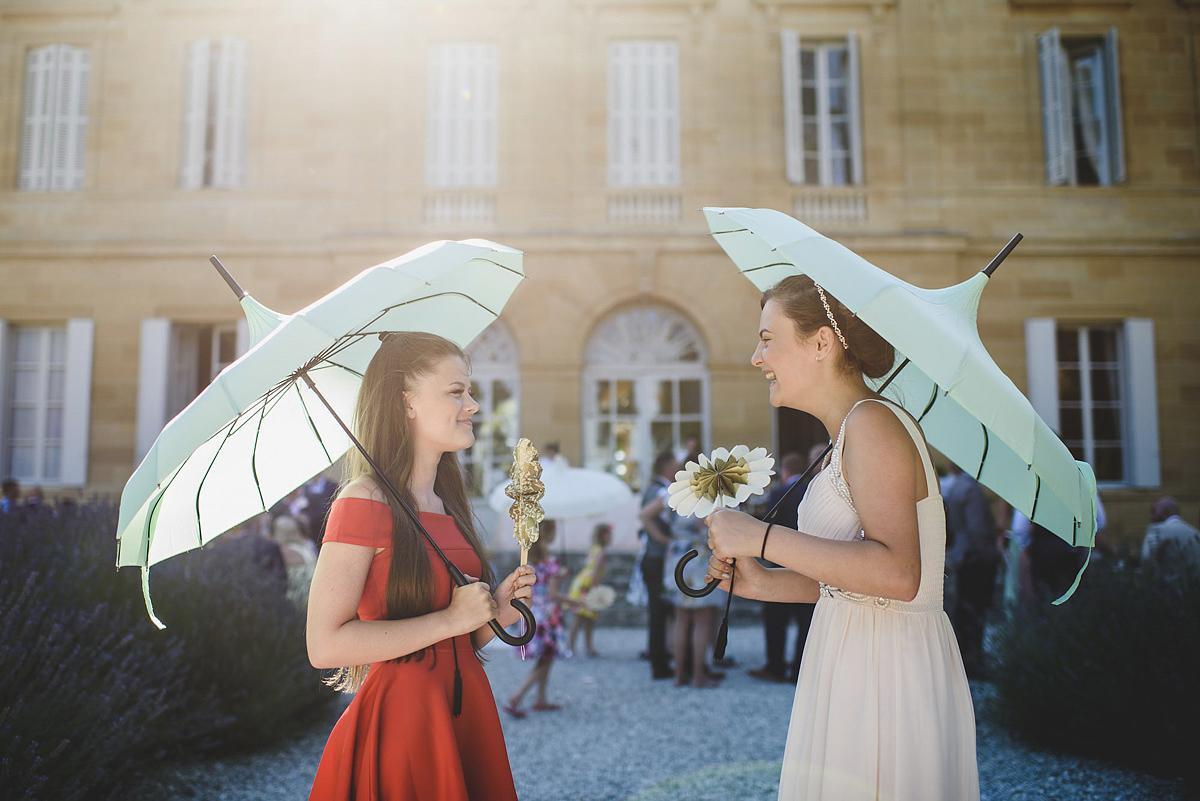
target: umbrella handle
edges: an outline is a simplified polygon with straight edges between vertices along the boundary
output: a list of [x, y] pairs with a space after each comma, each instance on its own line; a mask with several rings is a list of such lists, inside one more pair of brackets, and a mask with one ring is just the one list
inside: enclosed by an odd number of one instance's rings
[[675, 567], [674, 575], [677, 587], [684, 594], [690, 597], [697, 598], [706, 596], [715, 590], [720, 582], [716, 579], [709, 580], [704, 587], [698, 590], [692, 588], [687, 585], [684, 575], [684, 571], [686, 564], [699, 555], [697, 549], [692, 549], [682, 556]]
[[511, 646], [524, 646], [530, 642], [536, 632], [537, 623], [530, 609], [521, 600], [511, 599], [511, 605], [518, 610], [525, 623], [525, 631], [520, 635], [511, 635], [494, 619], [489, 622], [489, 626], [500, 640]]

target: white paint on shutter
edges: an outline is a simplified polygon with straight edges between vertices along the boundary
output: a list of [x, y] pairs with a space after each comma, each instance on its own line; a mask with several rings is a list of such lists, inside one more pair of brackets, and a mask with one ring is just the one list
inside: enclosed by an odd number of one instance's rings
[[860, 91], [859, 49], [856, 35], [852, 30], [846, 37], [847, 57], [846, 98], [852, 163], [851, 168], [851, 180], [854, 185], [862, 185], [864, 171], [862, 145], [862, 133]]
[[54, 88], [59, 47], [52, 45], [29, 50], [26, 60], [25, 93], [23, 100], [22, 143], [19, 170], [18, 188], [23, 191], [44, 191], [48, 189], [50, 168], [50, 147], [52, 140], [52, 131]]
[[247, 42], [230, 37], [223, 37], [214, 56], [214, 90], [212, 104], [214, 112], [212, 154], [212, 186], [219, 188], [239, 188], [245, 185], [245, 171], [247, 128], [247, 86], [249, 63], [249, 46]]
[[1157, 487], [1161, 486], [1156, 373], [1153, 319], [1130, 318], [1124, 321], [1124, 336], [1125, 352], [1122, 356], [1125, 373], [1126, 412], [1128, 483], [1138, 487]]
[[87, 49], [60, 45], [53, 128], [50, 191], [69, 191], [82, 189], [86, 148], [90, 75], [90, 54]]
[[426, 184], [438, 188], [484, 186], [494, 186], [497, 179], [497, 63], [497, 46], [485, 43], [445, 43], [431, 47], [428, 62], [426, 139]]
[[678, 44], [671, 41], [610, 42], [608, 103], [609, 109], [609, 184], [615, 186], [674, 186], [680, 182], [680, 101]]
[[1117, 40], [1117, 29], [1113, 26], [1106, 34], [1104, 40], [1104, 61], [1107, 117], [1109, 122], [1108, 137], [1110, 172], [1112, 183], [1123, 183], [1126, 178], [1123, 144], [1122, 106], [1120, 96], [1119, 66]]
[[1056, 324], [1054, 318], [1029, 318], [1024, 322], [1027, 381], [1027, 396], [1035, 411], [1052, 431], [1060, 433], [1060, 423], [1056, 337]]
[[92, 381], [94, 322], [91, 318], [70, 319], [67, 324], [67, 351], [65, 375], [62, 445], [61, 480], [63, 485], [79, 486], [86, 485], [89, 447], [90, 402]]
[[801, 98], [800, 38], [796, 31], [785, 29], [781, 31], [781, 51], [786, 175], [788, 181], [795, 184], [805, 183], [804, 166], [804, 151]]
[[138, 370], [135, 462], [140, 463], [147, 453], [167, 421], [167, 405], [170, 351], [172, 338], [170, 320], [163, 318], [144, 318], [141, 323]]
[[208, 143], [207, 131], [209, 119], [211, 53], [211, 42], [206, 39], [191, 43], [189, 47], [185, 67], [184, 105], [180, 183], [181, 188], [187, 190], [199, 189], [204, 185], [205, 167]]
[[1045, 154], [1046, 185], [1074, 184], [1074, 151], [1072, 141], [1072, 128], [1070, 94], [1071, 86], [1066, 56], [1061, 46], [1059, 28], [1053, 28], [1038, 36], [1039, 80]]

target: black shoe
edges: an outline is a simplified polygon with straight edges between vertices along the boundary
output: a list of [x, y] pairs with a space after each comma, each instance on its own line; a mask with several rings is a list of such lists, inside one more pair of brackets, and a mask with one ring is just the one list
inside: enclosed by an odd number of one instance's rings
[[782, 683], [788, 680], [784, 674], [775, 672], [765, 666], [760, 668], [747, 671], [747, 674], [753, 678], [773, 682]]
[[674, 672], [672, 669], [665, 667], [652, 669], [652, 678], [655, 680], [665, 679], [674, 677]]

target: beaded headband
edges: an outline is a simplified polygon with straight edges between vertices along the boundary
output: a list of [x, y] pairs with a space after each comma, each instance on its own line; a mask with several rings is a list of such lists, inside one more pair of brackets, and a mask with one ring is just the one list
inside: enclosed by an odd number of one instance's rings
[[843, 335], [831, 309], [824, 291], [822, 287], [814, 281], [814, 285], [819, 293], [820, 298], [832, 327], [844, 350], [848, 350], [848, 345]]

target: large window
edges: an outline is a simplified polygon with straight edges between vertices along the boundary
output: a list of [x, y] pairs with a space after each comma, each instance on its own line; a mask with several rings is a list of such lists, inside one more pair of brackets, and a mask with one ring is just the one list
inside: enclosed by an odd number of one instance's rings
[[1110, 185], [1125, 180], [1116, 28], [1101, 37], [1063, 37], [1055, 27], [1038, 37], [1039, 66], [1046, 180], [1048, 185]]
[[473, 341], [467, 351], [471, 364], [471, 394], [481, 407], [474, 419], [475, 443], [463, 456], [463, 462], [470, 478], [469, 491], [485, 497], [497, 483], [508, 482], [507, 470], [512, 461], [512, 450], [518, 439], [520, 404], [520, 377], [519, 358], [515, 340], [504, 321], [496, 320]]
[[0, 470], [24, 483], [56, 486], [85, 484], [86, 480], [91, 384], [93, 320], [79, 318], [57, 326], [0, 324], [0, 356], [4, 365], [0, 375], [0, 406], [3, 410], [0, 432]]
[[709, 379], [704, 345], [694, 326], [679, 314], [666, 308], [650, 306], [622, 310], [603, 321], [593, 333], [586, 348], [583, 393], [585, 443], [584, 466], [615, 473], [638, 491], [651, 475], [654, 456], [665, 450], [677, 450], [693, 437], [703, 448], [709, 437]]
[[183, 323], [161, 318], [147, 318], [142, 321], [139, 361], [138, 409], [136, 456], [139, 460], [147, 453], [164, 426], [190, 403], [208, 386], [218, 373], [249, 348], [249, 333], [245, 321], [215, 323]]
[[843, 39], [802, 41], [798, 33], [786, 29], [781, 32], [783, 78], [786, 170], [788, 180], [797, 184], [832, 186], [861, 184], [863, 180], [857, 44], [854, 33]]
[[1076, 459], [1090, 463], [1100, 485], [1153, 487], [1159, 484], [1157, 413], [1152, 320], [1133, 319], [1103, 324], [1068, 324], [1048, 319], [1026, 320], [1026, 342], [1030, 400], [1039, 414], [1066, 444]]
[[229, 37], [193, 42], [187, 55], [184, 120], [182, 144], [181, 188], [185, 189], [212, 188], [239, 188], [245, 185], [247, 145], [247, 102], [249, 62], [249, 46], [247, 42]]
[[30, 49], [27, 56], [24, 88], [21, 151], [17, 189], [24, 191], [67, 191], [81, 189], [83, 185], [88, 119], [88, 100], [91, 63], [89, 50], [83, 48], [59, 44]]
[[615, 187], [640, 186], [677, 186], [680, 181], [680, 117], [678, 44], [672, 41], [623, 41], [610, 43], [608, 54], [608, 184]]
[[429, 53], [427, 99], [427, 119], [426, 184], [431, 187], [491, 187], [497, 183], [497, 49], [495, 45], [482, 43], [446, 43], [432, 46]]

